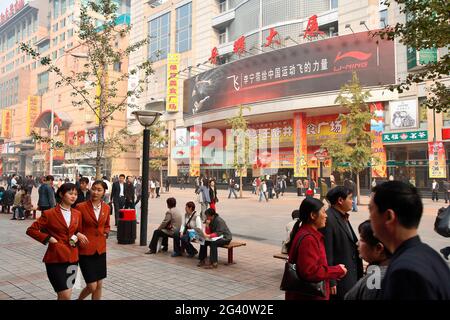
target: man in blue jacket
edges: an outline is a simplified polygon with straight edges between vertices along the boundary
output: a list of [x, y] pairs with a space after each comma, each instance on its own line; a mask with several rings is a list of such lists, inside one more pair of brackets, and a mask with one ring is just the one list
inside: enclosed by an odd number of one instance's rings
[[440, 255], [429, 246], [421, 242], [417, 231], [423, 211], [423, 203], [417, 190], [414, 186], [398, 181], [389, 181], [373, 188], [374, 192], [369, 204], [370, 218], [374, 234], [386, 247], [393, 254], [388, 268], [381, 284], [382, 298], [386, 300], [402, 299], [409, 300], [450, 300], [450, 269]]
[[56, 206], [55, 193], [53, 187], [54, 176], [49, 175], [45, 178], [45, 182], [39, 187], [38, 192], [39, 198], [38, 203], [38, 207], [41, 212], [47, 210]]

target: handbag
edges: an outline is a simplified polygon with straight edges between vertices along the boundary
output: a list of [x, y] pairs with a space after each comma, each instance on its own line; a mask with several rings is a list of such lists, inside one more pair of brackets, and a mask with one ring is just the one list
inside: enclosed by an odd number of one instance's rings
[[[285, 267], [282, 281], [280, 287], [281, 290], [286, 291], [299, 291], [303, 294], [309, 296], [326, 297], [326, 286], [324, 280], [317, 282], [313, 282], [305, 280], [300, 277], [297, 272], [297, 268], [296, 263], [291, 263], [290, 259], [285, 263]], [[301, 241], [309, 234], [306, 234], [297, 241], [294, 252], [298, 253], [298, 248]], [[292, 260], [296, 262], [296, 257]]]
[[450, 237], [450, 206], [446, 208], [443, 207], [438, 210], [438, 214], [435, 221], [434, 228], [435, 232], [444, 237]]

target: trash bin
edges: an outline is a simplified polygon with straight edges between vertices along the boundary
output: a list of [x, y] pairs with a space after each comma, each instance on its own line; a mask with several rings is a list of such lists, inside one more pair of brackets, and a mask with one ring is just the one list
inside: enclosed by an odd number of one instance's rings
[[117, 239], [119, 244], [134, 244], [136, 239], [136, 213], [134, 209], [120, 209], [119, 212], [119, 219], [117, 229]]

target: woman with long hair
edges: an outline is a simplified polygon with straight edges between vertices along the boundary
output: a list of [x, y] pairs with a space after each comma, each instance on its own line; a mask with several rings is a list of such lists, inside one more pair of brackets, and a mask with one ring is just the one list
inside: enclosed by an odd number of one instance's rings
[[79, 300], [85, 299], [88, 295], [92, 294], [92, 300], [100, 300], [102, 295], [102, 283], [107, 275], [106, 250], [106, 240], [110, 231], [110, 206], [103, 201], [107, 186], [104, 181], [98, 180], [93, 183], [91, 189], [91, 199], [87, 201], [78, 204], [76, 208], [81, 212], [82, 220], [82, 231], [86, 236], [89, 242], [86, 246], [81, 246], [79, 252], [79, 262], [81, 271], [87, 285], [80, 294]]
[[87, 244], [87, 237], [81, 233], [82, 227], [81, 214], [78, 210], [70, 208], [77, 198], [77, 189], [74, 183], [64, 183], [57, 191], [60, 202], [56, 207], [43, 211], [41, 217], [38, 219], [27, 229], [26, 234], [38, 241], [44, 244], [49, 244], [43, 260], [46, 266], [47, 274], [50, 282], [58, 296], [58, 300], [70, 300], [72, 292], [72, 288], [75, 281], [78, 268], [79, 253], [78, 252], [78, 243]]
[[215, 180], [211, 180], [209, 181], [209, 185], [210, 203], [210, 208], [217, 210], [216, 208], [216, 204], [218, 201], [217, 192], [217, 188], [215, 182]]
[[286, 291], [285, 296], [286, 300], [329, 300], [330, 289], [329, 282], [330, 279], [339, 279], [345, 276], [347, 271], [344, 265], [328, 266], [324, 242], [324, 236], [318, 230], [325, 227], [327, 216], [323, 202], [314, 198], [307, 197], [302, 202], [299, 209], [299, 219], [294, 226], [291, 235], [291, 239], [288, 245], [289, 261], [296, 264], [297, 268], [297, 275], [302, 279], [309, 282], [316, 282], [325, 281], [325, 297], [313, 296], [308, 295], [300, 290], [298, 291]]

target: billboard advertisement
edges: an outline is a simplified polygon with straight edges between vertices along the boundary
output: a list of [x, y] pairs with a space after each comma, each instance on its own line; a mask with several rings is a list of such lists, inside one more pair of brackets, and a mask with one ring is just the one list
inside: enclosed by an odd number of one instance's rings
[[365, 86], [375, 86], [395, 83], [394, 43], [390, 41], [372, 38], [367, 32], [353, 34], [306, 43], [260, 54], [222, 65], [188, 79], [184, 83], [184, 112], [191, 115], [209, 111], [216, 110], [243, 104], [266, 101], [286, 97], [313, 93], [339, 90], [343, 84], [351, 79], [353, 70], [357, 72], [361, 83]]

